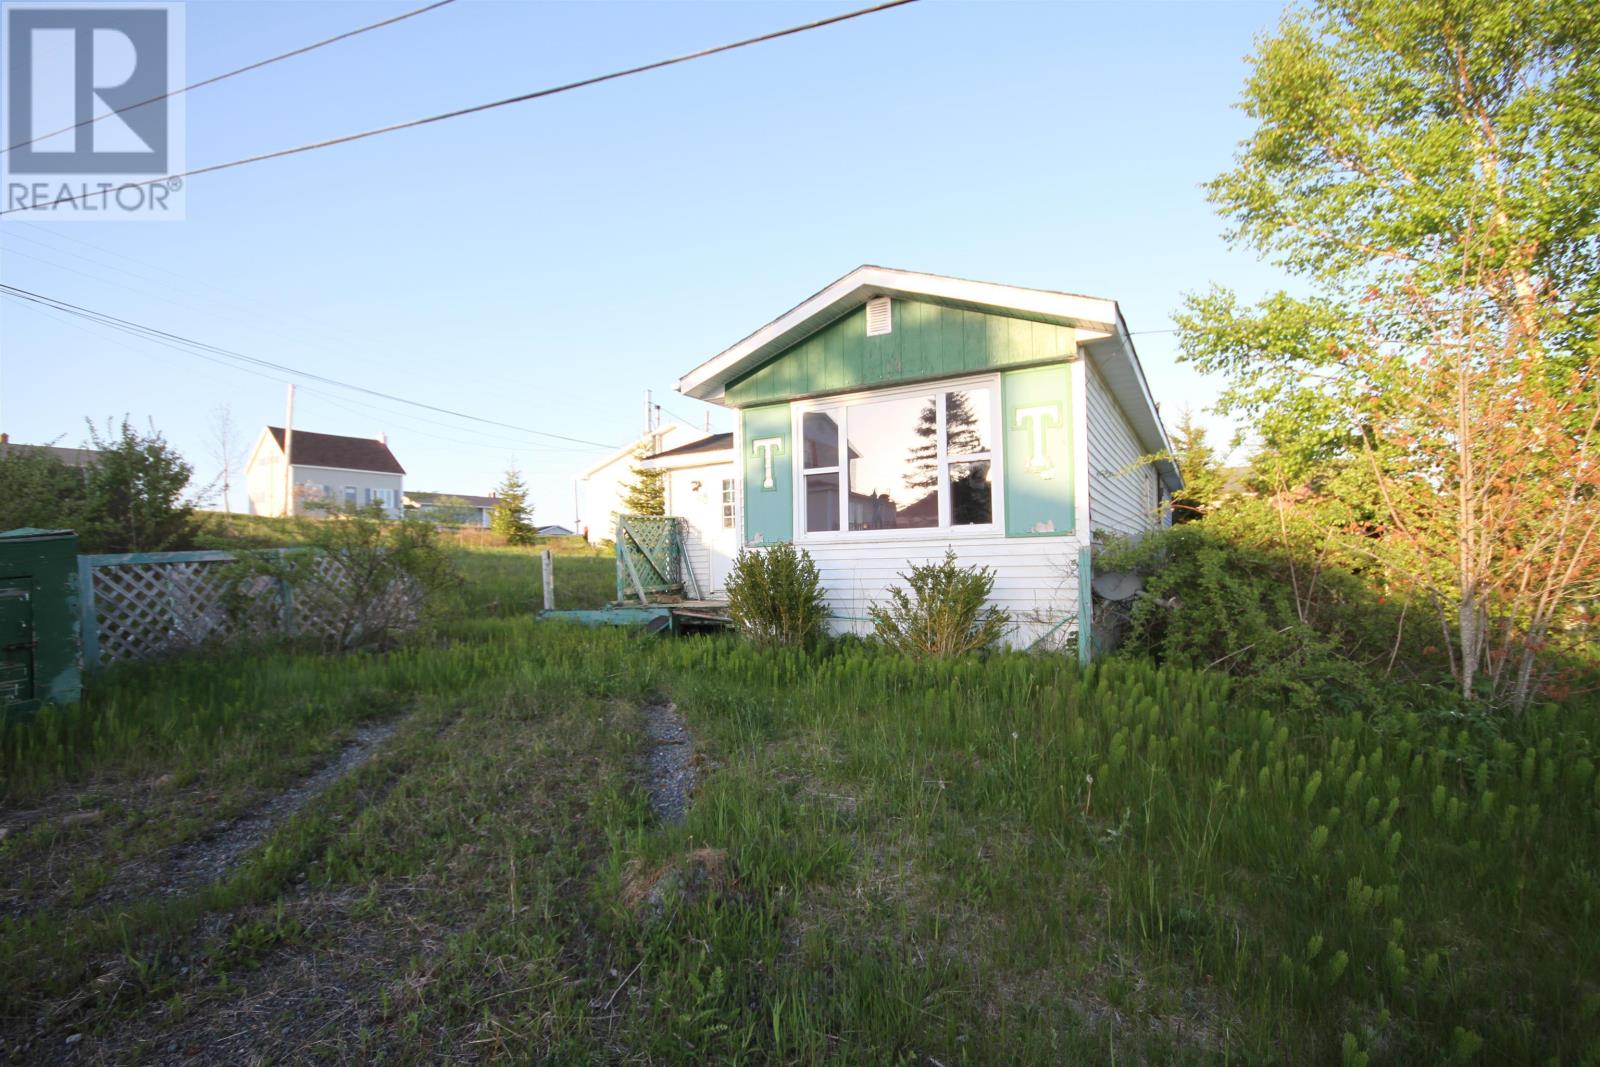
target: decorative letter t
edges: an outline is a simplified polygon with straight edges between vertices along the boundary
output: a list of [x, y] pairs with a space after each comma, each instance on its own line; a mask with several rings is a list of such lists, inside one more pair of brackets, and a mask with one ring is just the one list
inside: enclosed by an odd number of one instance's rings
[[771, 437], [752, 441], [753, 451], [764, 454], [764, 479], [762, 485], [763, 490], [771, 490], [775, 488], [773, 458], [775, 452], [781, 452], [782, 444], [782, 437]]

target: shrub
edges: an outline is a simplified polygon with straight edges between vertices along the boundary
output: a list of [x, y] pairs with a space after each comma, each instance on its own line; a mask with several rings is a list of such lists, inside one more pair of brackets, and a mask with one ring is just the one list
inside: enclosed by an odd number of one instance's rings
[[1246, 529], [1233, 529], [1214, 517], [1149, 534], [1137, 542], [1112, 543], [1096, 556], [1096, 569], [1137, 571], [1145, 576], [1144, 590], [1131, 602], [1122, 654], [1149, 655], [1158, 661], [1223, 672], [1242, 678], [1251, 689], [1308, 710], [1346, 711], [1374, 706], [1383, 691], [1426, 679], [1418, 673], [1420, 654], [1405, 655], [1422, 642], [1422, 627], [1397, 628], [1397, 612], [1355, 573], [1309, 551], [1292, 556]]
[[897, 650], [923, 656], [953, 656], [994, 647], [1011, 627], [1011, 617], [1005, 610], [986, 604], [993, 587], [994, 573], [987, 567], [960, 567], [953, 549], [947, 549], [944, 559], [936, 564], [912, 565], [909, 574], [900, 574], [912, 591], [892, 588], [888, 607], [875, 605], [868, 609], [876, 637], [886, 645]]
[[778, 544], [760, 551], [742, 551], [735, 560], [726, 585], [730, 615], [738, 631], [757, 644], [803, 647], [813, 644], [822, 636], [830, 612], [826, 606], [818, 572], [808, 553], [789, 544]]
[[442, 614], [461, 582], [431, 523], [419, 520], [387, 521], [378, 507], [334, 513], [324, 520], [298, 519], [299, 540], [312, 551], [291, 550], [283, 554], [246, 554], [239, 559], [229, 583], [230, 610], [236, 618], [248, 617], [252, 602], [277, 583], [288, 587], [297, 621], [295, 638], [330, 651], [386, 647], [426, 618]]

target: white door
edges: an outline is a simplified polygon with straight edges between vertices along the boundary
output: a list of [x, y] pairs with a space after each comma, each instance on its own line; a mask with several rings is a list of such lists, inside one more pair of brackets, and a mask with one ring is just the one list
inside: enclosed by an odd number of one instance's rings
[[713, 483], [717, 490], [716, 496], [715, 524], [707, 539], [710, 565], [712, 595], [722, 597], [737, 543], [737, 490], [731, 467], [725, 472], [719, 470]]

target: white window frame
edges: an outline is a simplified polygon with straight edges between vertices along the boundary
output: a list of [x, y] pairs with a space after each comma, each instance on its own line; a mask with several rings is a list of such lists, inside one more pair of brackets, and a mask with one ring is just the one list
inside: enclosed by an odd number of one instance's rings
[[722, 521], [721, 528], [726, 529], [732, 529], [736, 526], [737, 512], [737, 491], [738, 481], [737, 476], [719, 479], [720, 500]]
[[[1004, 423], [1000, 375], [991, 375], [933, 381], [792, 402], [791, 421], [794, 534], [797, 543], [939, 540], [996, 537], [1005, 531], [1004, 500], [1004, 445], [1007, 429]], [[936, 394], [939, 489], [939, 525], [930, 527], [850, 531], [849, 527], [848, 414], [850, 407], [875, 401]], [[946, 454], [944, 393], [969, 391], [982, 388], [989, 391], [991, 439], [988, 452], [951, 455]], [[951, 496], [948, 486], [950, 464], [988, 460], [993, 498], [990, 524], [950, 525]], [[839, 472], [840, 493], [839, 531], [807, 531], [805, 475]], [[804, 467], [804, 414], [818, 412], [832, 413], [839, 429], [839, 466]]]

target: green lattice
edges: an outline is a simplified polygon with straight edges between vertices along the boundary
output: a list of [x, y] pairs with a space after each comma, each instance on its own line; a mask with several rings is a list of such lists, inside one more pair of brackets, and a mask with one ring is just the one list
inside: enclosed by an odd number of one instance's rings
[[619, 515], [616, 540], [618, 601], [634, 598], [647, 601], [650, 595], [677, 595], [683, 592], [683, 564], [681, 520], [675, 517]]

